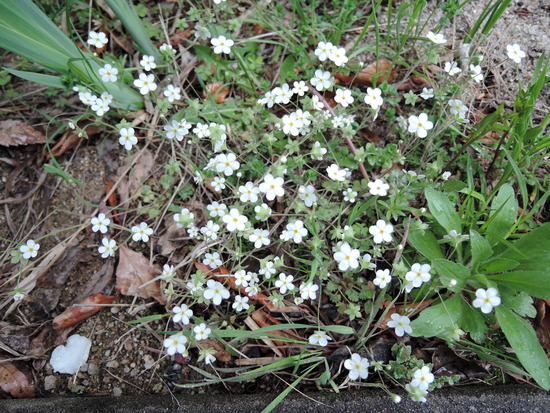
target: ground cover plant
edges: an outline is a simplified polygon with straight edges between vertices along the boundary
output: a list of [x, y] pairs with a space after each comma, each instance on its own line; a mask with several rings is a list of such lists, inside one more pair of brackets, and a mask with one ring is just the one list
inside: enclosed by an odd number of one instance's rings
[[[116, 322], [141, 330], [156, 342], [143, 348], [156, 357], [154, 365], [180, 364], [195, 372], [194, 380], [172, 380], [179, 389], [253, 382], [268, 376], [284, 384], [284, 389], [265, 410], [272, 410], [292, 389], [311, 387], [337, 391], [352, 387], [377, 387], [399, 402], [403, 394], [424, 403], [433, 389], [467, 380], [506, 381], [500, 373], [550, 389], [545, 311], [550, 299], [550, 226], [547, 222], [549, 115], [535, 117], [535, 105], [546, 83], [549, 60], [543, 53], [526, 83], [520, 74], [528, 45], [506, 44], [498, 61], [487, 62], [483, 55], [484, 40], [511, 1], [484, 2], [480, 18], [461, 39], [443, 34], [467, 2], [445, 1], [430, 9], [425, 1], [243, 2], [133, 2], [106, 0], [97, 4], [66, 3], [61, 21], [52, 22], [45, 3], [18, 0], [0, 4], [0, 47], [21, 58], [4, 70], [3, 79], [19, 77], [60, 89], [69, 110], [49, 119], [45, 143], [39, 150], [45, 178], [83, 190], [88, 185], [59, 164], [76, 143], [102, 135], [109, 151], [120, 155], [120, 167], [101, 197], [86, 201], [88, 214], [72, 226], [43, 229], [43, 217], [14, 223], [15, 205], [31, 195], [17, 195], [9, 177], [3, 202], [8, 233], [2, 235], [2, 279], [4, 320], [12, 322], [39, 300], [35, 288], [76, 239], [100, 261], [103, 282], [94, 281], [67, 309], [48, 322], [49, 341], [40, 336], [41, 350], [28, 355], [7, 344], [1, 365], [16, 369], [16, 359], [43, 360], [34, 367], [42, 369], [51, 352], [80, 323], [107, 307], [147, 308], [147, 314]], [[517, 96], [512, 108], [489, 101], [495, 65], [517, 72]], [[29, 378], [21, 393], [35, 392]], [[16, 331], [5, 321], [6, 337]], [[17, 133], [5, 133], [15, 146]]]

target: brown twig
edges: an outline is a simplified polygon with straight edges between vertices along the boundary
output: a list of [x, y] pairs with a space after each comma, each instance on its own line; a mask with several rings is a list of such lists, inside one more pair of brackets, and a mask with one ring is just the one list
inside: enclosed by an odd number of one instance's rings
[[[332, 116], [335, 117], [336, 115], [332, 107], [328, 103], [322, 95], [310, 84], [306, 83], [308, 88], [313, 94], [319, 98], [320, 102], [322, 102]], [[353, 143], [349, 137], [344, 137], [345, 140], [352, 154], [356, 157], [356, 151], [355, 147]], [[370, 181], [370, 179], [362, 162], [358, 162], [358, 166], [361, 173], [365, 180]]]

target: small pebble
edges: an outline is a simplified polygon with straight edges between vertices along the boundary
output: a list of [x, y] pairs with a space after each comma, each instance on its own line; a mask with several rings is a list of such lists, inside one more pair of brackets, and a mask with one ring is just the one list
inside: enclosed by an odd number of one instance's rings
[[120, 397], [122, 394], [122, 389], [118, 387], [114, 387], [113, 390], [113, 396], [116, 397]]
[[52, 390], [56, 388], [56, 377], [52, 375], [48, 376], [46, 376], [44, 380], [44, 389], [47, 391]]
[[109, 368], [118, 368], [119, 364], [119, 362], [115, 360], [111, 361], [110, 361], [105, 365]]
[[88, 366], [88, 374], [93, 375], [97, 375], [99, 372], [99, 368], [96, 364], [90, 363]]

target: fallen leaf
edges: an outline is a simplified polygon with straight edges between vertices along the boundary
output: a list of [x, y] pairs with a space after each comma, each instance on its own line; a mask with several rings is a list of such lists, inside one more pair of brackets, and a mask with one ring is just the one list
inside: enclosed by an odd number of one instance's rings
[[[392, 62], [386, 59], [382, 59], [373, 63], [372, 63], [360, 71], [354, 76], [348, 76], [337, 73], [333, 76], [339, 80], [351, 84], [369, 86], [375, 86], [385, 81], [388, 83], [392, 83], [396, 77], [396, 69], [389, 71], [392, 67]], [[375, 81], [372, 81], [374, 77]]]
[[97, 293], [87, 298], [78, 304], [80, 306], [72, 306], [53, 319], [52, 327], [57, 330], [63, 328], [73, 325], [89, 317], [105, 308], [105, 306], [97, 306], [94, 304], [110, 304], [114, 301], [115, 297]]
[[88, 280], [85, 285], [83, 289], [78, 296], [75, 301], [83, 301], [85, 298], [104, 290], [104, 289], [110, 282], [112, 278], [114, 271], [114, 260], [105, 260], [101, 268], [94, 272], [92, 276]]
[[536, 298], [535, 301], [535, 306], [537, 311], [536, 322], [536, 327], [535, 329], [538, 337], [542, 345], [546, 350], [550, 350], [550, 313], [549, 309], [550, 305], [550, 300], [544, 300]]
[[207, 349], [211, 349], [216, 350], [215, 356], [217, 360], [224, 362], [230, 362], [232, 358], [231, 354], [225, 350], [223, 346], [218, 340], [211, 338], [203, 340], [199, 342], [201, 347]]
[[119, 251], [120, 257], [116, 272], [117, 277], [116, 282], [117, 289], [122, 295], [136, 296], [144, 298], [154, 297], [160, 303], [164, 305], [165, 301], [161, 291], [159, 281], [152, 281], [155, 277], [155, 271], [149, 260], [141, 254], [130, 249], [125, 246], [120, 246]]
[[185, 229], [177, 227], [177, 223], [172, 220], [168, 225], [167, 230], [158, 238], [157, 244], [160, 248], [160, 254], [164, 256], [168, 256], [174, 251], [182, 245], [174, 240], [178, 238], [184, 237], [185, 233]]
[[0, 122], [0, 145], [8, 147], [11, 146], [18, 146], [34, 144], [41, 144], [46, 142], [46, 139], [44, 135], [35, 129], [29, 126], [23, 122], [18, 120], [5, 120]]
[[488, 372], [477, 363], [460, 357], [452, 350], [445, 345], [439, 345], [432, 354], [432, 361], [433, 365], [432, 372], [437, 376], [445, 376], [460, 375], [462, 379], [473, 379], [487, 377]]
[[[152, 152], [148, 150], [144, 150], [138, 160], [134, 163], [128, 176], [120, 177], [121, 182], [117, 188], [120, 199], [120, 204], [128, 203], [130, 196], [135, 194], [140, 190], [142, 185], [149, 177], [151, 175], [154, 164], [154, 160]], [[128, 168], [128, 160], [126, 164], [119, 168], [119, 175]]]
[[227, 86], [222, 88], [222, 83], [211, 83], [206, 85], [206, 89], [203, 93], [203, 98], [207, 98], [208, 95], [215, 95], [215, 99], [217, 104], [223, 103], [230, 91]]
[[424, 77], [417, 75], [411, 75], [408, 79], [403, 82], [398, 88], [398, 90], [403, 91], [421, 91], [425, 88], [433, 88], [433, 85]]
[[36, 385], [29, 366], [23, 362], [17, 361], [9, 361], [4, 357], [0, 357], [0, 388], [5, 392], [16, 398], [33, 398], [36, 394]]

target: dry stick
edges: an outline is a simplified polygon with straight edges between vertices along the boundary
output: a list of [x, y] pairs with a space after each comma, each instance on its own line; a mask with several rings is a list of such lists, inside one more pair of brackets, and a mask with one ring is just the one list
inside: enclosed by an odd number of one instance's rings
[[[337, 116], [332, 108], [320, 93], [310, 84], [306, 83], [310, 91], [316, 96], [317, 96], [327, 109], [333, 118]], [[352, 154], [356, 157], [356, 150], [353, 143], [349, 137], [344, 137], [349, 148]], [[370, 178], [367, 173], [364, 166], [362, 162], [358, 162], [358, 166], [365, 180], [370, 181]]]

